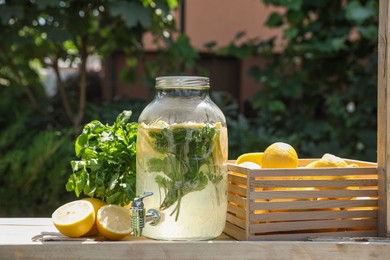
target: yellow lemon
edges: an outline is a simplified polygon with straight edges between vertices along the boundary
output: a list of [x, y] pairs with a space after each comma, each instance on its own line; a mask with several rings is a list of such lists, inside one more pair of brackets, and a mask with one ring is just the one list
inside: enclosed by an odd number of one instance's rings
[[251, 153], [246, 153], [239, 156], [236, 161], [236, 164], [240, 164], [246, 162], [252, 162], [258, 164], [260, 167], [261, 165], [262, 160], [264, 153], [262, 152], [255, 152]]
[[83, 200], [89, 201], [93, 206], [94, 208], [95, 218], [95, 222], [91, 229], [83, 236], [93, 236], [98, 234], [99, 233], [97, 227], [96, 221], [97, 217], [97, 213], [100, 208], [105, 205], [107, 205], [107, 203], [101, 200], [94, 198], [84, 198]]
[[322, 158], [307, 165], [306, 167], [310, 168], [314, 168], [333, 167], [339, 167], [337, 168], [344, 167], [348, 167], [348, 164], [342, 159], [332, 154], [327, 153], [325, 154], [324, 154]]
[[286, 143], [281, 142], [277, 142], [270, 145], [264, 152], [261, 164], [262, 168], [298, 168], [298, 156], [294, 148], [290, 145]]
[[52, 215], [52, 219], [53, 223], [58, 230], [64, 235], [71, 237], [80, 237], [84, 235], [91, 229], [95, 222], [95, 215], [93, 205], [89, 201], [81, 200], [77, 200], [65, 204], [60, 207], [54, 211]]
[[252, 170], [261, 169], [261, 166], [256, 163], [252, 162], [244, 162], [237, 165], [240, 166], [248, 168]]
[[115, 205], [109, 204], [111, 205], [106, 205], [101, 207], [98, 212], [97, 217], [97, 227], [100, 233], [106, 238], [112, 240], [119, 240], [130, 234], [132, 230], [131, 225], [131, 215], [129, 210], [121, 206]]

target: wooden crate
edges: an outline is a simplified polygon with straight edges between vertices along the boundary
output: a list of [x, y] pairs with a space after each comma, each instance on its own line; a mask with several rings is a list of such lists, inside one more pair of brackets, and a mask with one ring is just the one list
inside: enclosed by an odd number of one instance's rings
[[353, 168], [306, 168], [302, 167], [316, 159], [300, 159], [300, 167], [296, 169], [259, 169], [255, 170], [236, 165], [233, 160], [228, 163], [228, 199], [227, 220], [224, 232], [229, 235], [239, 240], [304, 240], [315, 237], [378, 237], [378, 164], [353, 160], [345, 160], [349, 164], [356, 163], [359, 167]]

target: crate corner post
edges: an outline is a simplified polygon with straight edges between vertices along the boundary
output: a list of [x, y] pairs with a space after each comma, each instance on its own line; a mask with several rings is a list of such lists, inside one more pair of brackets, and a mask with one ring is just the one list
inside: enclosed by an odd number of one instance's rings
[[389, 40], [390, 32], [390, 8], [388, 0], [379, 0], [379, 18], [378, 41], [378, 108], [377, 121], [378, 127], [377, 136], [377, 155], [379, 184], [379, 202], [378, 231], [378, 235], [382, 237], [390, 237], [390, 204], [389, 194], [390, 192], [390, 113], [390, 105], [389, 101], [390, 95], [390, 44]]

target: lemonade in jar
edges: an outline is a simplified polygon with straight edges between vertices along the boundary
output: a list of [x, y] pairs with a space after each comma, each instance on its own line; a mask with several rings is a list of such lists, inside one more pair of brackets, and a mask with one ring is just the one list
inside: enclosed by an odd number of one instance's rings
[[143, 234], [147, 237], [155, 239], [172, 240], [203, 240], [215, 238], [221, 234], [225, 225], [227, 201], [227, 130], [225, 118], [222, 112], [211, 100], [208, 95], [209, 87], [208, 78], [200, 77], [161, 77], [156, 80], [156, 95], [154, 99], [144, 110], [140, 116], [137, 141], [137, 173], [136, 182], [137, 194], [144, 192], [153, 192], [153, 196], [144, 199], [144, 204], [146, 209], [154, 208], [160, 211], [161, 219], [156, 226], [146, 225]]

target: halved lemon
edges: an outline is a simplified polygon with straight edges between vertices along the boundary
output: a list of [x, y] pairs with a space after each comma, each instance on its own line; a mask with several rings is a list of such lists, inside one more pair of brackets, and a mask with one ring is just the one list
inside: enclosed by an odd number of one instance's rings
[[83, 198], [83, 200], [90, 201], [94, 208], [95, 218], [95, 222], [91, 229], [83, 236], [93, 236], [98, 234], [99, 232], [97, 228], [96, 220], [97, 218], [97, 213], [100, 208], [105, 205], [107, 205], [107, 203], [99, 199], [95, 198]]
[[64, 235], [71, 237], [80, 237], [84, 235], [91, 229], [95, 222], [95, 215], [93, 205], [89, 201], [83, 200], [77, 200], [65, 204], [60, 207], [54, 211], [52, 215], [52, 219], [53, 223], [58, 230]]
[[107, 205], [101, 207], [98, 212], [96, 221], [98, 230], [105, 238], [112, 240], [119, 240], [130, 234], [132, 230], [131, 223], [131, 215], [130, 210], [120, 206], [111, 204]]

